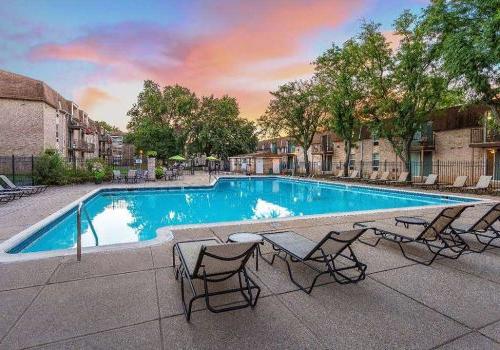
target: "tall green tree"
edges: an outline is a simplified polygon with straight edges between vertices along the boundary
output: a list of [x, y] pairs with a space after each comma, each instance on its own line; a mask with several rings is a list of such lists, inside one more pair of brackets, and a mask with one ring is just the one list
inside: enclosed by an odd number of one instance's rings
[[425, 12], [425, 28], [432, 40], [436, 43], [435, 47], [443, 63], [443, 67], [447, 74], [452, 78], [455, 85], [463, 89], [468, 102], [478, 103], [487, 106], [495, 117], [500, 120], [499, 111], [500, 102], [498, 98], [500, 90], [500, 2], [496, 0], [434, 0]]
[[303, 148], [306, 174], [310, 174], [310, 161], [307, 153], [312, 143], [314, 135], [317, 131], [319, 126], [323, 124], [325, 117], [324, 107], [321, 104], [321, 88], [314, 79], [304, 81], [293, 81], [280, 86], [277, 91], [271, 92], [272, 98], [267, 109], [265, 114], [259, 118], [258, 123], [262, 130], [271, 136], [276, 136], [285, 134], [293, 139], [297, 144]]
[[150, 151], [156, 151], [158, 159], [166, 160], [171, 156], [182, 152], [183, 148], [179, 141], [174, 129], [170, 125], [146, 119], [138, 122], [134, 127], [134, 131], [127, 134], [125, 138], [125, 142], [133, 144], [138, 151], [141, 150], [145, 152]]
[[325, 124], [327, 128], [343, 139], [345, 155], [343, 167], [344, 176], [347, 176], [349, 163], [351, 154], [351, 149], [359, 139], [362, 124], [360, 116], [360, 107], [365, 96], [364, 89], [360, 75], [361, 71], [360, 48], [357, 42], [351, 39], [344, 43], [342, 48], [334, 45], [316, 59], [314, 63], [317, 77], [322, 89], [324, 90], [321, 101], [327, 113]]
[[257, 144], [257, 139], [255, 125], [251, 122], [243, 118], [239, 117], [239, 107], [235, 98], [227, 96], [217, 98], [211, 96], [202, 98], [197, 115], [191, 123], [193, 130], [193, 136], [192, 141], [189, 146], [190, 153], [199, 153], [209, 155], [216, 155], [222, 159], [226, 159], [231, 156], [254, 151]]
[[96, 121], [97, 125], [105, 131], [109, 133], [118, 132], [120, 131], [118, 127], [112, 125], [104, 121]]
[[366, 85], [367, 96], [364, 103], [364, 115], [369, 117], [371, 130], [390, 142], [395, 152], [407, 166], [407, 170], [411, 173], [410, 160], [411, 144], [416, 132], [421, 130], [428, 120], [430, 114], [448, 100], [448, 80], [443, 74], [439, 66], [433, 44], [425, 34], [421, 24], [421, 19], [406, 10], [395, 22], [395, 33], [400, 39], [398, 51], [393, 52], [379, 29], [379, 25], [368, 23], [364, 24], [362, 32], [359, 38], [362, 52], [363, 68], [362, 76]]

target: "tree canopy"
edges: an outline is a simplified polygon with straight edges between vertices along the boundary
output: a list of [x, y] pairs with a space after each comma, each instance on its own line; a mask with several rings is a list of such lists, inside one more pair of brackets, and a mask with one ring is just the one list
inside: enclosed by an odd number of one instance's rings
[[334, 45], [316, 59], [315, 64], [316, 75], [323, 91], [321, 102], [327, 114], [325, 121], [326, 128], [332, 131], [344, 140], [344, 150], [345, 154], [344, 169], [344, 176], [347, 176], [348, 166], [351, 153], [351, 147], [359, 140], [360, 130], [362, 125], [360, 113], [361, 105], [364, 95], [364, 88], [360, 75], [361, 71], [360, 46], [355, 40], [349, 40], [341, 47]]
[[127, 140], [131, 142], [139, 149], [158, 151], [158, 158], [165, 159], [175, 154], [214, 154], [224, 159], [236, 154], [254, 151], [257, 141], [255, 130], [255, 125], [251, 122], [239, 117], [239, 109], [236, 99], [228, 96], [217, 98], [212, 96], [199, 98], [187, 88], [178, 85], [161, 87], [157, 83], [148, 80], [144, 82], [143, 90], [139, 94], [136, 102], [128, 113], [130, 120], [128, 124], [129, 134]]
[[272, 98], [267, 109], [265, 114], [259, 118], [258, 123], [262, 129], [270, 136], [276, 136], [284, 134], [290, 137], [300, 146], [304, 149], [304, 157], [306, 173], [309, 174], [310, 168], [309, 160], [307, 152], [311, 145], [315, 134], [319, 126], [324, 122], [325, 116], [324, 110], [321, 104], [321, 88], [315, 80], [301, 80], [287, 83], [279, 87], [277, 91], [271, 92]]

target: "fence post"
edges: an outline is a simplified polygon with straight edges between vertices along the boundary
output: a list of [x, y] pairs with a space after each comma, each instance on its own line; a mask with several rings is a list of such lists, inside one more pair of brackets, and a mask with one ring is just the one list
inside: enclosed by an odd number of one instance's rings
[[12, 181], [15, 185], [15, 157], [16, 156], [12, 155]]
[[32, 155], [31, 158], [31, 182], [32, 186], [35, 184], [34, 179], [34, 155]]
[[440, 170], [440, 162], [438, 158], [437, 163], [437, 174], [439, 180]]

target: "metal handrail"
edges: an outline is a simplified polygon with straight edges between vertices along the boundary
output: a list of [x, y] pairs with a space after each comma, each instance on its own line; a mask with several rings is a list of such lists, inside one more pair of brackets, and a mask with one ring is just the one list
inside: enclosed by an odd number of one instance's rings
[[84, 202], [80, 202], [77, 209], [77, 261], [81, 261], [81, 252], [82, 248], [81, 237], [82, 233], [81, 226], [81, 222], [82, 210], [85, 215], [95, 239], [95, 243], [97, 247], [99, 244], [99, 240], [94, 227], [87, 212], [83, 206]]

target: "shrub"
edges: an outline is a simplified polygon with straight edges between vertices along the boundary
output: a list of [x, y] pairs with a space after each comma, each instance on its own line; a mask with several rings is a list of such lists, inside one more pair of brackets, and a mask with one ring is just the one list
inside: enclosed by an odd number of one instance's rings
[[163, 178], [164, 174], [164, 169], [161, 167], [156, 167], [155, 170], [155, 175], [156, 179], [160, 179]]
[[87, 170], [90, 174], [91, 178], [98, 184], [104, 180], [110, 180], [112, 177], [112, 169], [103, 159], [99, 158], [94, 158], [86, 161], [86, 166]]
[[83, 183], [88, 182], [93, 180], [93, 177], [91, 172], [90, 172], [85, 168], [74, 168], [70, 167], [67, 169], [66, 176], [66, 182], [67, 184], [76, 183]]
[[152, 158], [156, 158], [157, 156], [157, 152], [155, 151], [147, 151], [146, 155], [148, 156], [146, 157]]
[[47, 185], [61, 185], [65, 184], [67, 180], [66, 178], [67, 166], [64, 160], [56, 150], [51, 149], [47, 149], [37, 160], [35, 164], [34, 172], [34, 176], [36, 183]]

